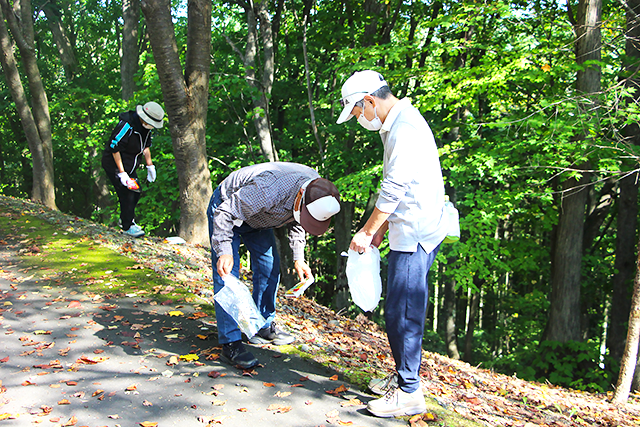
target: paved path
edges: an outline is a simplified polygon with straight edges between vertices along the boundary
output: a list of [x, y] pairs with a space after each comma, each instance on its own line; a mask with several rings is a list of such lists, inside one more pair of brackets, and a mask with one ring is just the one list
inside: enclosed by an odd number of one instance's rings
[[[372, 398], [339, 379], [331, 379], [337, 373], [298, 357], [278, 353], [276, 349], [255, 347], [251, 348], [263, 365], [250, 373], [245, 373], [217, 359], [220, 349], [216, 347], [215, 327], [198, 320], [190, 306], [163, 306], [139, 298], [107, 299], [85, 293], [80, 286], [69, 283], [46, 286], [20, 265], [11, 252], [0, 249], [0, 417], [2, 426], [64, 425], [87, 426], [137, 426], [144, 422], [157, 423], [158, 427], [175, 426], [184, 427], [214, 425], [252, 427], [266, 426], [299, 427], [327, 425], [394, 426], [408, 425], [402, 419], [376, 419], [366, 411], [364, 403]], [[180, 360], [177, 365], [170, 363], [173, 357], [200, 354], [199, 361]], [[333, 395], [326, 392], [340, 388], [350, 389]], [[173, 311], [182, 311], [183, 315], [169, 315]]]

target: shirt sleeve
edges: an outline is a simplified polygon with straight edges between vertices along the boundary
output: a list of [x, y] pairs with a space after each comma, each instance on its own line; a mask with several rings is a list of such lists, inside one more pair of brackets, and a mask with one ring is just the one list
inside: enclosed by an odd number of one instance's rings
[[304, 250], [306, 243], [306, 233], [303, 227], [295, 222], [288, 226], [289, 228], [288, 236], [289, 240], [289, 244], [292, 250], [293, 254], [293, 261], [304, 261]]
[[213, 220], [214, 228], [211, 238], [211, 245], [217, 256], [226, 255], [231, 255], [233, 252], [232, 246], [233, 230], [234, 225], [239, 222], [243, 222], [257, 213], [264, 211], [268, 207], [260, 203], [260, 199], [253, 196], [258, 192], [264, 192], [257, 183], [248, 183], [231, 194], [229, 198], [225, 200], [216, 207]]
[[119, 152], [124, 144], [128, 141], [128, 136], [132, 129], [129, 123], [121, 119], [120, 121], [112, 133], [110, 137], [109, 144], [109, 148], [112, 153]]
[[418, 151], [413, 149], [415, 145], [420, 143], [416, 136], [416, 132], [405, 124], [392, 135], [388, 138], [385, 148], [385, 156], [387, 160], [386, 168], [376, 206], [380, 211], [390, 214], [394, 212], [405, 195], [413, 178], [411, 177], [419, 166], [419, 161], [413, 153]]

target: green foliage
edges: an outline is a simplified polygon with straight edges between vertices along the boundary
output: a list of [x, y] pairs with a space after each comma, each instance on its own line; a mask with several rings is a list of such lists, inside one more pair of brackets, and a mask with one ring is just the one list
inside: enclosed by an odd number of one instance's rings
[[[602, 91], [597, 109], [585, 111], [588, 100], [574, 90], [578, 67], [573, 52], [574, 32], [563, 5], [552, 2], [403, 2], [386, 5], [381, 14], [356, 2], [317, 2], [307, 18], [307, 57], [302, 56], [303, 2], [294, 0], [278, 11], [271, 5], [271, 19], [281, 19], [275, 26], [275, 79], [267, 110], [257, 111], [253, 101], [260, 95], [247, 81], [242, 55], [246, 54], [247, 21], [242, 8], [214, 1], [209, 98], [206, 128], [206, 149], [214, 187], [234, 169], [264, 161], [253, 121], [255, 112], [268, 115], [273, 143], [280, 160], [306, 163], [337, 184], [345, 201], [355, 202], [354, 232], [371, 195], [377, 190], [382, 176], [382, 146], [378, 134], [363, 130], [354, 120], [336, 126], [341, 83], [354, 71], [369, 68], [381, 71], [398, 97], [409, 97], [429, 123], [437, 140], [447, 193], [460, 211], [461, 238], [458, 243], [442, 246], [430, 276], [431, 284], [456, 283], [458, 332], [463, 337], [468, 290], [482, 294], [482, 328], [475, 332], [473, 354], [464, 356], [504, 372], [522, 372], [532, 379], [552, 379], [573, 386], [602, 391], [611, 377], [597, 366], [598, 345], [606, 320], [603, 307], [610, 296], [615, 252], [614, 205], [583, 258], [582, 308], [589, 343], [568, 349], [537, 343], [545, 327], [551, 276], [551, 244], [559, 213], [558, 183], [584, 173], [574, 167], [587, 160], [595, 183], [636, 168], [640, 147], [627, 145], [623, 126], [637, 124], [640, 113], [633, 89], [618, 84], [633, 59], [624, 55], [624, 10], [610, 2], [603, 7]], [[37, 48], [40, 67], [49, 100], [53, 130], [56, 200], [61, 210], [115, 224], [119, 212], [114, 193], [111, 206], [98, 210], [93, 187], [95, 173], [103, 174], [100, 165], [101, 150], [120, 113], [148, 100], [163, 101], [153, 55], [143, 36], [135, 97], [128, 102], [120, 101], [120, 4], [116, 2], [57, 2], [76, 49], [78, 71], [72, 80], [66, 78], [44, 14], [36, 14]], [[176, 234], [179, 222], [179, 189], [169, 126], [154, 132], [152, 155], [159, 174], [156, 183], [146, 184], [144, 168], [140, 173], [144, 188], [137, 214], [146, 231], [158, 235]], [[0, 83], [0, 194], [28, 197], [32, 187], [31, 156], [5, 82]], [[308, 257], [317, 280], [315, 299], [330, 304], [337, 279], [335, 236], [331, 233], [309, 239]], [[187, 25], [183, 2], [174, 2], [176, 39], [184, 63]], [[583, 380], [570, 374], [569, 354], [588, 354], [580, 370]], [[425, 347], [444, 352], [441, 332], [427, 331]], [[318, 140], [312, 129], [304, 60], [307, 61]], [[261, 81], [263, 39], [258, 40], [256, 79]], [[352, 307], [344, 312], [355, 317], [360, 311]], [[372, 317], [383, 324], [381, 308]], [[546, 361], [542, 348], [557, 357]], [[526, 364], [541, 366], [527, 374]], [[603, 186], [597, 183], [590, 189], [596, 194]]]
[[570, 388], [600, 393], [611, 389], [611, 384], [613, 376], [611, 369], [600, 369], [599, 364], [599, 344], [593, 341], [585, 342], [570, 341], [565, 343], [554, 341], [542, 341], [537, 349], [532, 352], [523, 353], [518, 370], [518, 377], [531, 381], [543, 382], [548, 381], [554, 384]]

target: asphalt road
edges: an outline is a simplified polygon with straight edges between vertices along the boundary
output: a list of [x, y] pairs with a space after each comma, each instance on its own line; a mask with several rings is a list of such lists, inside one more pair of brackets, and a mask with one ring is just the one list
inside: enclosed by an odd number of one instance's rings
[[[195, 317], [191, 306], [162, 306], [136, 296], [110, 300], [84, 293], [80, 285], [68, 284], [47, 286], [37, 281], [32, 272], [22, 268], [11, 252], [0, 248], [0, 425], [5, 426], [139, 426], [204, 426], [208, 424], [237, 427], [282, 426], [301, 427], [330, 425], [375, 426], [400, 426], [408, 423], [400, 419], [379, 419], [366, 412], [365, 403], [373, 398], [345, 382], [331, 370], [301, 358], [278, 353], [276, 348], [250, 347], [262, 364], [251, 372], [244, 372], [220, 360], [214, 326]], [[196, 354], [199, 360], [188, 360]]]

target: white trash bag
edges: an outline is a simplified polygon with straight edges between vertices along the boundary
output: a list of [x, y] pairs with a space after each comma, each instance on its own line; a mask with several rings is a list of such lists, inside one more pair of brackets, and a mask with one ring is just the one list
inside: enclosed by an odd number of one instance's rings
[[353, 250], [349, 249], [348, 253], [343, 252], [342, 255], [348, 257], [346, 268], [346, 273], [350, 292], [353, 302], [365, 312], [374, 310], [377, 306], [380, 300], [382, 291], [382, 286], [380, 274], [380, 253], [377, 247], [371, 246], [365, 253], [361, 254]]
[[260, 313], [247, 286], [234, 276], [229, 274], [223, 277], [225, 286], [214, 295], [215, 300], [236, 322], [239, 328], [247, 337], [251, 338], [265, 325], [266, 321]]

